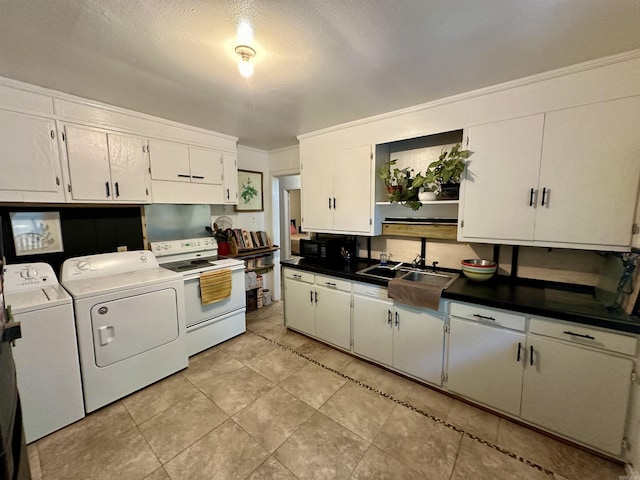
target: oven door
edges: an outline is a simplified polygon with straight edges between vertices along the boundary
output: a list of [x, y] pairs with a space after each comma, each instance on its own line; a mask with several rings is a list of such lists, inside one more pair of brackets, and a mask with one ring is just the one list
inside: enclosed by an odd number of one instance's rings
[[246, 298], [245, 293], [244, 268], [242, 267], [237, 269], [232, 270], [232, 287], [230, 296], [220, 301], [207, 305], [203, 305], [201, 301], [200, 284], [199, 278], [201, 273], [186, 275], [184, 276], [185, 296], [186, 322], [187, 328], [233, 311], [245, 307]]

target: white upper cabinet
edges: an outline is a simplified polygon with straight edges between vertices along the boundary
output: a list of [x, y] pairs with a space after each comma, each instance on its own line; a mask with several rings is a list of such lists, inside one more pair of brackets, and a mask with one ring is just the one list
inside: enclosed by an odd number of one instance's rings
[[630, 246], [640, 174], [640, 141], [636, 133], [640, 127], [640, 97], [631, 97], [561, 110], [469, 128], [469, 149], [474, 152], [467, 169], [462, 195], [461, 220], [457, 238], [462, 241], [480, 241], [575, 248], [625, 250]]
[[469, 159], [465, 174], [463, 202], [464, 216], [464, 227], [458, 231], [463, 233], [466, 240], [481, 239], [498, 239], [518, 241], [533, 241], [536, 210], [535, 206], [543, 133], [544, 115], [540, 114], [473, 127], [468, 130], [469, 142], [468, 149], [474, 152]]
[[183, 144], [152, 139], [150, 139], [149, 144], [151, 171], [151, 176], [152, 180], [191, 182], [189, 155], [189, 151], [188, 146]]
[[65, 202], [55, 122], [51, 119], [0, 110], [0, 165], [2, 172], [0, 179], [0, 201], [15, 202]]
[[224, 187], [223, 196], [224, 196], [223, 201], [226, 204], [238, 204], [238, 187], [237, 164], [236, 154], [224, 153], [223, 156], [223, 189]]
[[146, 140], [140, 138], [106, 132], [101, 130], [71, 125], [64, 125], [65, 141], [70, 182], [67, 187], [70, 196], [67, 200], [81, 202], [149, 203], [150, 199], [149, 184], [149, 165]]
[[[153, 203], [208, 204], [237, 203], [237, 198], [227, 202], [223, 193], [224, 170], [225, 166], [224, 153], [213, 149], [202, 148], [173, 142], [151, 139], [149, 141]], [[229, 176], [236, 177], [231, 172]]]
[[362, 146], [301, 156], [302, 227], [305, 231], [346, 233], [374, 235], [373, 215], [374, 203], [373, 191], [374, 185], [374, 164], [371, 145]]
[[633, 97], [546, 113], [540, 173], [538, 211], [536, 219], [535, 240], [626, 247], [630, 246], [640, 174], [640, 97]]
[[223, 178], [222, 169], [223, 171], [222, 158], [222, 153], [213, 150], [191, 147], [189, 147], [189, 155], [191, 182], [195, 183], [218, 184], [222, 184]]
[[113, 195], [115, 201], [146, 203], [150, 202], [150, 185], [149, 160], [146, 139], [116, 134], [107, 134], [108, 141], [111, 176], [114, 190]]

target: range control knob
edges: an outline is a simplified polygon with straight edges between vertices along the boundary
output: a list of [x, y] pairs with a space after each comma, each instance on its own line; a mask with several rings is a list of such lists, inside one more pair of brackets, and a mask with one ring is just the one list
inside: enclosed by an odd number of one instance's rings
[[145, 261], [147, 260], [147, 257], [144, 255], [143, 254], [140, 258], [140, 260], [144, 262]]
[[32, 268], [28, 267], [29, 268], [24, 269], [20, 274], [22, 278], [27, 279], [32, 279], [38, 276], [38, 271]]
[[90, 269], [90, 262], [86, 261], [79, 261], [77, 264], [77, 268], [80, 270], [86, 271]]

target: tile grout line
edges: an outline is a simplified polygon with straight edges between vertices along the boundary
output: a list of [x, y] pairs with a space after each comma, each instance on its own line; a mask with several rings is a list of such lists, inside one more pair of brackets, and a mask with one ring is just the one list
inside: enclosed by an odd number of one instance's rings
[[340, 376], [388, 399], [438, 423], [484, 445], [540, 471], [545, 474], [554, 477], [554, 472], [506, 449], [485, 440], [474, 434], [470, 433], [455, 425], [451, 424], [404, 401], [396, 398], [389, 394], [345, 374], [299, 352], [292, 348], [282, 344], [258, 332], [247, 329], [247, 332], [264, 339], [279, 347]]

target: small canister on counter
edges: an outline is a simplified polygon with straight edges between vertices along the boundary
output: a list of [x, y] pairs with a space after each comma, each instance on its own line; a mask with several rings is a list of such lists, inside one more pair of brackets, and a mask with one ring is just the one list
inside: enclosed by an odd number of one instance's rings
[[263, 304], [265, 306], [270, 305], [272, 302], [272, 297], [271, 293], [269, 289], [263, 289], [263, 299], [264, 297]]
[[263, 289], [258, 287], [256, 296], [257, 300], [257, 308], [262, 308], [263, 306]]

